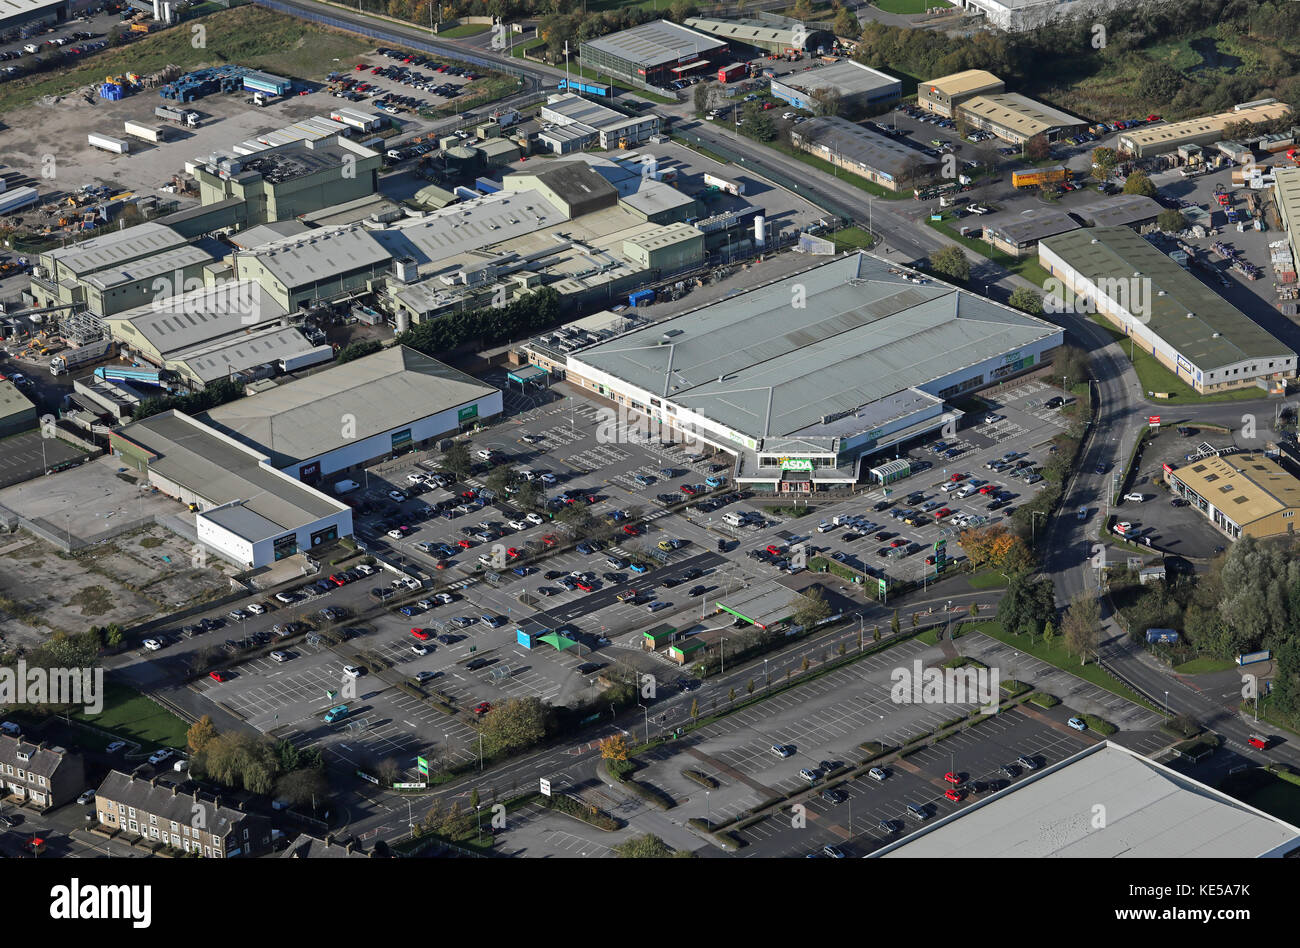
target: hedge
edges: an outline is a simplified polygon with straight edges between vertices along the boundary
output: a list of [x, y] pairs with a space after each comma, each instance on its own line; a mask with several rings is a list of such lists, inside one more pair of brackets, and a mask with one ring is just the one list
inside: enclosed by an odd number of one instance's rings
[[1040, 692], [1036, 692], [1027, 699], [1030, 702], [1044, 708], [1051, 708], [1060, 704], [1060, 700], [1051, 694]]
[[541, 797], [539, 802], [545, 807], [563, 813], [606, 831], [614, 831], [623, 826], [620, 822], [592, 805], [583, 803], [565, 794], [558, 794], [547, 797]]
[[689, 779], [701, 785], [713, 789], [717, 789], [720, 785], [720, 781], [697, 770], [687, 768], [682, 770], [682, 774]]

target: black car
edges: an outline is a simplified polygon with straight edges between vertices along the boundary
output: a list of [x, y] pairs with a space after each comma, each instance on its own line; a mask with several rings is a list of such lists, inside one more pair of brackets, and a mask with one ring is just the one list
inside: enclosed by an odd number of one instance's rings
[[707, 591], [707, 587], [700, 585], [692, 587], [687, 594], [692, 597], [704, 595]]
[[848, 794], [842, 790], [835, 788], [829, 788], [822, 791], [821, 796], [823, 800], [833, 804], [838, 804], [848, 800]]

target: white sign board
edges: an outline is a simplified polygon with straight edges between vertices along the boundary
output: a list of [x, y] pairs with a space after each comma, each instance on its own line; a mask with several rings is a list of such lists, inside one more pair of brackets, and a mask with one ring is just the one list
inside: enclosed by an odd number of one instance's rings
[[540, 778], [540, 784], [539, 788], [541, 793], [547, 797], [551, 797], [551, 784], [548, 778]]

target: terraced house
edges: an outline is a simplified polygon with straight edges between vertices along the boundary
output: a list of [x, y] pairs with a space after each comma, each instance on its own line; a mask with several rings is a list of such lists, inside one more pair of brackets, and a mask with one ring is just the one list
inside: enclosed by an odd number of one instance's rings
[[85, 788], [84, 762], [81, 756], [67, 751], [61, 747], [48, 747], [43, 743], [33, 743], [18, 737], [0, 735], [0, 783], [6, 796], [20, 803], [30, 805], [43, 810], [69, 803]]
[[188, 853], [195, 852], [209, 858], [227, 858], [263, 855], [271, 849], [271, 831], [269, 821], [261, 816], [223, 805], [220, 797], [208, 799], [197, 793], [179, 793], [175, 787], [160, 786], [155, 778], [146, 780], [113, 770], [96, 791], [96, 812], [102, 828], [119, 830], [130, 840], [135, 834], [150, 842], [161, 842]]

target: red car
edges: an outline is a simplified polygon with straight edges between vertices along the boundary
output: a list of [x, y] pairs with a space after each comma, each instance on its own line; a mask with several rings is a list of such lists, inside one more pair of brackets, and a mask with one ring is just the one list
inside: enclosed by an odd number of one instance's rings
[[1258, 749], [1267, 749], [1270, 745], [1270, 739], [1267, 737], [1259, 735], [1251, 735], [1248, 739], [1248, 743], [1252, 746]]
[[346, 580], [336, 574], [328, 576], [328, 580], [338, 586], [342, 586], [346, 584]]
[[597, 495], [584, 495], [582, 499], [588, 504], [593, 504], [597, 502]]
[[889, 542], [892, 548], [897, 548], [905, 545], [907, 541], [901, 538], [896, 538]]
[[592, 592], [594, 587], [589, 583], [584, 580], [579, 579], [575, 580], [575, 584], [579, 590], [586, 592]]
[[364, 63], [360, 63], [355, 66], [356, 71], [361, 71], [367, 68], [367, 64]]
[[950, 482], [958, 482], [965, 478], [966, 475], [963, 473], [954, 473], [950, 478]]
[[225, 683], [228, 679], [227, 675], [223, 672], [214, 670], [209, 673], [209, 677], [219, 683]]
[[936, 561], [936, 557], [932, 555], [925, 558], [925, 563], [927, 566], [931, 566], [935, 565]]
[[517, 558], [521, 555], [521, 551], [516, 548], [511, 547], [507, 551], [507, 557], [511, 559]]
[[773, 545], [769, 545], [765, 548], [767, 552], [775, 556], [780, 555], [782, 551], [780, 547]]
[[489, 712], [493, 706], [488, 702], [484, 701], [477, 705], [473, 710], [477, 716], [481, 716]]
[[989, 494], [996, 489], [991, 485], [984, 485], [986, 486], [980, 487], [978, 492], [983, 495]]
[[944, 507], [936, 511], [934, 515], [936, 519], [941, 519], [950, 515], [952, 512], [948, 507]]
[[557, 543], [557, 539], [552, 533], [547, 535], [543, 536], [541, 541], [545, 547], [552, 547]]
[[630, 536], [637, 536], [639, 531], [637, 527], [632, 525], [625, 525], [622, 529], [623, 533]]
[[461, 492], [460, 497], [467, 499], [474, 499], [477, 495], [477, 491], [471, 488]]
[[959, 775], [951, 771], [944, 774], [944, 780], [949, 783], [955, 786], [963, 783], [963, 778]]
[[1147, 116], [1147, 122], [1157, 122], [1162, 120], [1160, 115], [1151, 114]]
[[947, 799], [953, 802], [960, 802], [964, 797], [964, 791], [955, 788], [953, 789], [948, 789], [944, 794]]
[[473, 546], [472, 542], [467, 539], [462, 539], [457, 541], [458, 546], [463, 549], [469, 549]]
[[696, 493], [695, 489], [690, 485], [682, 485], [678, 488], [680, 492], [688, 496], [694, 496]]
[[435, 569], [440, 570], [446, 569], [448, 564], [446, 560], [438, 560], [435, 564]]
[[422, 641], [426, 641], [432, 638], [433, 634], [430, 630], [421, 628], [411, 628], [409, 633], [413, 636]]

